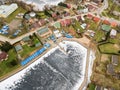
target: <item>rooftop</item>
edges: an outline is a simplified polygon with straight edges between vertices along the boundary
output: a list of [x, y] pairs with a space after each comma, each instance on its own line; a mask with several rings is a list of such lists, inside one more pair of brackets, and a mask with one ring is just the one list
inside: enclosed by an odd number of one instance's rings
[[111, 28], [109, 25], [103, 24], [102, 26], [102, 30], [109, 32]]
[[112, 55], [112, 61], [113, 65], [118, 65], [118, 56], [116, 55]]

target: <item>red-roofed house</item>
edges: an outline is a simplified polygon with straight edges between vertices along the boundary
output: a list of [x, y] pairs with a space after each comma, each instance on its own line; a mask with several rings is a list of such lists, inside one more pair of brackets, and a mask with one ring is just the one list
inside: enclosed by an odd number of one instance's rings
[[96, 17], [95, 17], [92, 19], [96, 22], [99, 22], [100, 20], [100, 18]]
[[111, 22], [111, 26], [113, 27], [117, 27], [115, 26], [119, 25], [115, 22]]
[[6, 52], [0, 51], [0, 61], [6, 60], [8, 56], [8, 54]]
[[91, 14], [87, 14], [87, 18], [92, 19], [93, 17]]
[[67, 20], [64, 20], [60, 22], [62, 26], [67, 26], [71, 24], [71, 20], [69, 19], [65, 19]]
[[110, 22], [108, 20], [104, 20], [103, 23], [104, 24], [110, 25]]
[[67, 8], [69, 8], [70, 10], [71, 6], [70, 4], [69, 4], [67, 4]]

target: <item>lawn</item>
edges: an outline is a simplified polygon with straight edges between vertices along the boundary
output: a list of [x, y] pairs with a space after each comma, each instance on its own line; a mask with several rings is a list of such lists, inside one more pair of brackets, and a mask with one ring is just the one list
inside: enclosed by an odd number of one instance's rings
[[75, 24], [73, 24], [73, 27], [76, 31], [79, 30], [81, 34], [82, 33], [84, 32], [84, 28], [83, 30], [81, 26], [80, 25], [80, 21], [79, 23], [76, 19]]
[[102, 41], [102, 38], [105, 37], [105, 32], [101, 30], [96, 30], [96, 33], [94, 37], [94, 40], [98, 42]]
[[8, 23], [10, 23], [14, 18], [15, 20], [15, 16], [19, 13], [25, 13], [26, 11], [26, 10], [19, 6], [17, 10], [16, 10], [5, 19], [7, 22]]
[[99, 45], [99, 48], [101, 53], [112, 54], [120, 54], [118, 53], [120, 49], [114, 44], [108, 43], [106, 44]]
[[107, 41], [111, 43], [118, 44], [119, 46], [120, 42], [120, 33], [117, 33], [117, 36], [114, 38], [108, 38], [108, 40]]
[[90, 85], [89, 83], [89, 90], [95, 90], [95, 85], [91, 83]]
[[18, 63], [19, 63], [17, 60], [17, 55], [14, 49], [12, 49], [8, 52], [8, 56], [9, 55], [7, 60], [5, 61], [0, 62], [0, 76], [4, 75], [9, 72], [15, 70], [13, 69], [17, 69], [20, 65], [20, 64], [17, 64], [14, 66], [11, 65], [12, 60], [13, 62], [16, 61]]
[[26, 45], [21, 46], [23, 47], [23, 51], [21, 52], [20, 53], [21, 57], [25, 58], [29, 56], [35, 51], [40, 48], [41, 48], [41, 46], [37, 47], [33, 46], [35, 47], [31, 47], [26, 44]]
[[112, 0], [108, 0], [109, 6], [107, 9], [102, 12], [102, 15], [107, 17], [112, 18], [119, 20], [120, 20], [120, 18], [118, 16], [114, 15], [111, 13], [109, 12], [116, 11], [120, 12], [120, 6], [116, 5], [118, 4], [113, 3], [113, 1]]

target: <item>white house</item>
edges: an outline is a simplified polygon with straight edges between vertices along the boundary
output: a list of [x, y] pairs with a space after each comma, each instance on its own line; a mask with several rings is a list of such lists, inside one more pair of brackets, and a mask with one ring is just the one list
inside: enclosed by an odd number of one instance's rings
[[15, 3], [14, 3], [10, 5], [1, 5], [0, 8], [0, 17], [2, 17], [6, 18], [7, 17], [12, 13], [18, 8], [18, 5]]
[[110, 33], [110, 37], [112, 38], [116, 37], [117, 33], [118, 32], [114, 29], [112, 29]]

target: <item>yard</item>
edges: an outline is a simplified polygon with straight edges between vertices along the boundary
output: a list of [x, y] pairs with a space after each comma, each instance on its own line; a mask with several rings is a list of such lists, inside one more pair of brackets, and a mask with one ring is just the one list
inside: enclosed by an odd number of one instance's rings
[[107, 9], [102, 12], [102, 15], [107, 17], [112, 18], [119, 20], [120, 20], [120, 17], [112, 14], [111, 12], [114, 11], [120, 12], [120, 6], [116, 5], [118, 4], [113, 3], [113, 1], [112, 0], [108, 0], [109, 6]]
[[101, 30], [96, 30], [94, 38], [95, 41], [98, 42], [102, 41], [104, 37], [105, 38], [106, 37], [105, 32]]
[[[41, 43], [36, 36], [32, 36], [31, 42], [30, 40], [28, 45], [28, 43], [22, 46], [23, 50], [20, 52], [21, 57], [25, 58], [31, 55], [32, 54], [38, 49], [42, 47]], [[40, 43], [40, 45], [36, 46], [36, 45]], [[31, 46], [30, 47], [30, 45], [31, 45]]]
[[120, 47], [119, 49], [118, 45], [109, 43], [107, 43], [105, 44], [99, 45], [99, 48], [101, 53], [112, 54], [119, 54]]
[[4, 20], [8, 21], [6, 22], [9, 23], [14, 19], [17, 18], [15, 16], [19, 14], [17, 13], [25, 13], [26, 11], [26, 10], [19, 6], [17, 10], [15, 11]]
[[17, 59], [17, 55], [14, 49], [15, 48], [11, 49], [8, 53], [8, 55], [9, 55], [7, 60], [5, 61], [0, 62], [0, 76], [6, 75], [4, 74], [11, 72], [9, 71], [13, 71], [13, 70], [18, 68], [19, 67], [20, 67], [19, 61]]
[[89, 90], [95, 90], [95, 85], [91, 83], [89, 85]]

